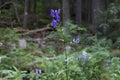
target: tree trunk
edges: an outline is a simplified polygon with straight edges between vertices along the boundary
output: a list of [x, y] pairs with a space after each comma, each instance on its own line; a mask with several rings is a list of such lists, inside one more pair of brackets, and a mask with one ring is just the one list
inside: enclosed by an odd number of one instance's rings
[[88, 4], [87, 2], [87, 11], [88, 15], [87, 13], [87, 19], [88, 17], [87, 22], [90, 24], [92, 24], [92, 1], [91, 0], [87, 0]]
[[33, 12], [36, 13], [37, 1], [38, 0], [34, 0], [34, 3]]
[[29, 0], [25, 0], [25, 3], [24, 14], [23, 27], [23, 28], [27, 28], [28, 15], [29, 13], [28, 14], [29, 8]]
[[0, 0], [0, 6], [4, 4], [6, 2], [4, 0]]
[[28, 6], [28, 13], [32, 13], [31, 12], [32, 0], [28, 0], [28, 4], [27, 2]]
[[93, 0], [92, 5], [92, 19], [93, 29], [95, 33], [96, 33], [99, 26], [99, 25], [100, 21], [99, 23], [100, 19], [100, 18], [103, 12], [104, 8], [104, 0]]
[[93, 23], [94, 27], [97, 27], [99, 25], [99, 21], [102, 13], [103, 13], [104, 6], [103, 3], [105, 1], [99, 0], [93, 0], [92, 5], [92, 25]]
[[63, 6], [62, 4], [63, 12], [63, 25], [67, 24], [66, 23], [70, 18], [70, 9], [69, 4], [69, 0], [62, 0]]
[[81, 2], [83, 1], [79, 0], [76, 0], [76, 4], [75, 2], [76, 8], [76, 22], [79, 26], [81, 23], [81, 19], [82, 14], [81, 10], [82, 12], [82, 7]]
[[105, 1], [105, 9], [107, 9], [109, 4], [109, 0], [105, 0], [104, 3]]

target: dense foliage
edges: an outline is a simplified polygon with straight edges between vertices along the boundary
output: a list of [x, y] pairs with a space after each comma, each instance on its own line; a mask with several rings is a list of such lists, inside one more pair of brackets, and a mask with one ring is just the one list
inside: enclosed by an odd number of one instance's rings
[[[1, 52], [0, 57], [0, 66], [0, 71], [1, 79], [8, 79], [21, 80], [22, 78], [26, 80], [28, 79], [33, 80], [55, 80], [62, 79], [67, 80], [65, 79], [79, 80], [77, 79], [86, 80], [92, 79], [99, 80], [114, 80], [119, 79], [120, 71], [119, 73], [120, 68], [119, 64], [119, 57], [110, 54], [114, 54], [109, 51], [109, 46], [110, 42], [105, 39], [98, 40], [96, 36], [85, 36], [85, 31], [87, 31], [83, 28], [78, 27], [75, 25], [68, 23], [70, 27], [70, 32], [67, 32], [65, 28], [59, 27], [57, 25], [57, 31], [54, 31], [50, 34], [49, 34], [47, 38], [55, 39], [56, 41], [49, 41], [44, 44], [48, 47], [45, 47], [41, 49], [40, 49], [37, 44], [33, 43], [34, 42], [29, 42], [26, 49], [22, 49], [18, 47], [13, 50], [8, 50], [8, 52]], [[18, 39], [17, 34], [15, 35], [13, 31], [13, 29], [6, 29], [6, 30], [10, 31], [9, 35], [14, 36], [14, 40]], [[9, 36], [5, 37], [6, 33], [3, 38], [3, 40], [7, 39], [10, 43], [11, 41], [11, 37]], [[78, 31], [82, 32], [81, 36], [76, 35], [72, 36], [71, 34], [77, 34]], [[5, 51], [9, 48], [6, 48], [2, 49], [4, 45], [1, 45], [0, 48], [2, 48], [1, 50], [5, 50]], [[78, 37], [81, 40], [77, 40]], [[76, 36], [77, 38], [73, 40]], [[55, 43], [56, 42], [56, 44], [52, 44]], [[62, 46], [61, 48], [59, 47]]]

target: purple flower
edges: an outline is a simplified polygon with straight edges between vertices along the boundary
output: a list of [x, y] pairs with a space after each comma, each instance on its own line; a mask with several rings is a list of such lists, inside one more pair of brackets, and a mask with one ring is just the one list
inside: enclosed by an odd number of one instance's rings
[[59, 9], [58, 8], [57, 13], [60, 14], [61, 9]]
[[80, 42], [80, 39], [79, 38], [75, 38], [74, 37], [73, 42], [78, 43]]
[[59, 17], [60, 11], [60, 9], [56, 10], [51, 9], [50, 14], [52, 18], [53, 16], [52, 24], [53, 28], [56, 28], [57, 26], [57, 22], [61, 21], [60, 20], [60, 15]]
[[60, 15], [59, 17], [60, 11], [60, 9], [56, 10], [55, 11], [56, 15], [56, 19], [59, 23], [60, 19]]
[[87, 56], [88, 53], [84, 51], [82, 53], [82, 57], [83, 61], [87, 61], [89, 58]]
[[55, 11], [52, 9], [51, 8], [50, 15], [51, 17], [55, 17]]
[[56, 13], [56, 19], [59, 23], [60, 20], [60, 17], [58, 13]]
[[56, 10], [55, 11], [56, 14], [60, 14], [61, 9], [60, 11], [60, 9]]
[[40, 74], [38, 73], [42, 73], [43, 72], [39, 69], [35, 69], [35, 73]]
[[57, 24], [57, 22], [54, 18], [52, 21], [52, 24], [53, 28], [56, 28]]

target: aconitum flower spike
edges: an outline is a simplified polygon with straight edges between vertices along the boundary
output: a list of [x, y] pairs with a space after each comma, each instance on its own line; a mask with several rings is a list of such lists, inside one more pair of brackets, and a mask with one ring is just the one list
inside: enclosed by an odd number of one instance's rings
[[60, 9], [57, 10], [51, 9], [50, 14], [51, 17], [53, 17], [52, 24], [53, 28], [56, 28], [57, 26], [57, 22], [61, 21], [60, 20], [60, 15], [59, 17]]
[[52, 9], [51, 8], [50, 15], [51, 17], [55, 17], [55, 11]]
[[56, 28], [57, 24], [57, 22], [54, 18], [52, 21], [52, 24], [53, 28]]

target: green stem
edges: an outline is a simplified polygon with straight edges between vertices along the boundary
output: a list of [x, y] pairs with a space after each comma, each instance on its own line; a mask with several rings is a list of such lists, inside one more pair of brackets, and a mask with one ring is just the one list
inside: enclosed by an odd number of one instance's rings
[[[68, 71], [68, 64], [67, 66], [68, 62], [67, 61], [68, 57], [66, 49], [65, 51], [65, 63], [66, 75], [66, 79], [69, 80]], [[65, 46], [65, 41], [64, 43], [64, 48]]]

